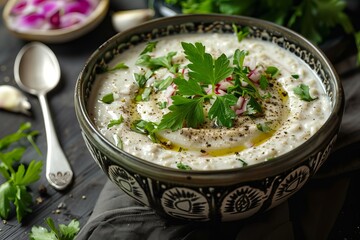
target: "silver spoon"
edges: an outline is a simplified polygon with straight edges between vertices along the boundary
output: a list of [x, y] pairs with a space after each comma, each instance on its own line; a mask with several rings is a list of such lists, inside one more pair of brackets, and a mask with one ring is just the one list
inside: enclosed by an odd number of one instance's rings
[[14, 74], [15, 80], [19, 87], [25, 91], [38, 97], [40, 102], [41, 108], [43, 112], [47, 143], [46, 173], [46, 177], [48, 181], [55, 189], [62, 190], [66, 188], [71, 182], [73, 177], [73, 173], [69, 163], [59, 143], [51, 116], [50, 110], [46, 98], [46, 94], [54, 88], [55, 88], [60, 80], [60, 67], [57, 59], [54, 53], [44, 44], [37, 42], [33, 42], [24, 46], [17, 55], [14, 66]]

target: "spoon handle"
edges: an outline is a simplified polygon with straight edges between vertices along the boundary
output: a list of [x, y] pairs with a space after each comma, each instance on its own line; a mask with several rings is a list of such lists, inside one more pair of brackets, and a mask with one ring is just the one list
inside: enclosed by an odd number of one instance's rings
[[43, 115], [46, 134], [47, 144], [46, 172], [46, 177], [48, 181], [55, 189], [62, 190], [66, 188], [71, 182], [73, 177], [73, 173], [69, 163], [59, 143], [57, 136], [51, 116], [50, 110], [47, 102], [45, 94], [40, 94], [38, 95]]

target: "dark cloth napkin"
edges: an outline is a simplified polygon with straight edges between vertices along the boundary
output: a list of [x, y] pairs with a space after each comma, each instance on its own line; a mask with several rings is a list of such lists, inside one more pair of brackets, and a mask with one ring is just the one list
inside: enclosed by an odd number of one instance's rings
[[341, 77], [345, 93], [346, 100], [344, 116], [336, 145], [334, 150], [327, 161], [316, 175], [297, 193], [285, 202], [261, 215], [245, 220], [237, 222], [209, 224], [171, 222], [156, 215], [152, 209], [142, 206], [126, 195], [116, 186], [112, 182], [107, 182], [101, 193], [93, 212], [87, 223], [82, 228], [77, 237], [78, 240], [88, 239], [92, 240], [107, 239], [154, 239], [158, 240], [165, 239], [225, 239], [252, 239], [285, 240], [298, 239], [337, 239], [330, 235], [334, 225], [344, 204], [352, 177], [360, 168], [360, 68], [353, 67], [356, 59], [352, 57], [340, 62], [335, 66]]

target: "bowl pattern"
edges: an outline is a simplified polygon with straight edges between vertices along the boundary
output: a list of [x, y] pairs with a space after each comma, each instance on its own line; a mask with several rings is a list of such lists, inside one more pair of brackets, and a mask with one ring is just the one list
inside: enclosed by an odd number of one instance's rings
[[[342, 90], [336, 75], [328, 64], [326, 59], [309, 43], [298, 35], [281, 27], [262, 21], [241, 17], [232, 17], [225, 20], [220, 16], [215, 15], [189, 17], [181, 16], [168, 18], [161, 25], [156, 21], [145, 24], [143, 28], [130, 30], [114, 37], [100, 47], [87, 64], [78, 79], [75, 100], [76, 111], [85, 142], [92, 156], [111, 181], [118, 185], [120, 189], [144, 205], [152, 207], [162, 216], [184, 220], [207, 221], [230, 221], [244, 219], [272, 208], [283, 202], [299, 190], [318, 170], [326, 160], [335, 142], [341, 119], [343, 103]], [[95, 128], [87, 115], [86, 106], [93, 82], [98, 74], [102, 72], [113, 58], [133, 45], [140, 42], [149, 41], [164, 36], [182, 33], [208, 32], [229, 33], [233, 32], [232, 24], [242, 27], [249, 27], [249, 37], [270, 41], [295, 54], [318, 74], [334, 107], [336, 114], [332, 114], [324, 127], [309, 140], [308, 147], [301, 149], [296, 153], [290, 153], [273, 160], [275, 165], [282, 166], [271, 170], [270, 161], [260, 164], [254, 171], [257, 177], [252, 176], [242, 178], [241, 171], [251, 171], [252, 166], [236, 170], [229, 170], [234, 178], [229, 182], [221, 181], [221, 176], [225, 176], [228, 171], [222, 171], [217, 175], [212, 175], [210, 179], [219, 177], [219, 182], [209, 180], [209, 184], [197, 179], [198, 175], [192, 175], [192, 171], [171, 170], [175, 178], [162, 176], [162, 171], [171, 171], [163, 167], [155, 167], [150, 163], [127, 154], [118, 149], [106, 140]], [[209, 173], [198, 173], [201, 177]], [[265, 173], [260, 170], [270, 168]], [[139, 162], [144, 168], [137, 166]]]

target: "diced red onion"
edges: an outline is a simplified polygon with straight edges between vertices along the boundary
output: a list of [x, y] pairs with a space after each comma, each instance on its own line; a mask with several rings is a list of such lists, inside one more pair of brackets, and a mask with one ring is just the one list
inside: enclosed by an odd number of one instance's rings
[[37, 29], [41, 29], [45, 30], [50, 29], [66, 28], [84, 21], [88, 15], [90, 15], [98, 4], [99, 0], [25, 0], [20, 0], [11, 10], [11, 15], [13, 22], [13, 28], [24, 30]]

